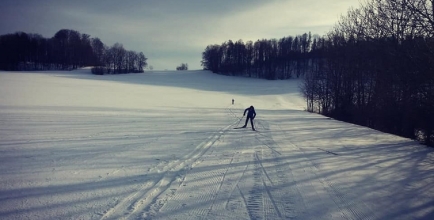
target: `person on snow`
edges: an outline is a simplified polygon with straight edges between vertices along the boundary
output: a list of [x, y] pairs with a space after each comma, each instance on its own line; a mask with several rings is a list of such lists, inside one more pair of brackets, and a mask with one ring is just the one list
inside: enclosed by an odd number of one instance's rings
[[248, 112], [247, 117], [245, 123], [245, 125], [241, 128], [246, 128], [247, 124], [250, 118], [250, 120], [252, 128], [252, 130], [255, 130], [253, 121], [256, 116], [256, 114], [255, 110], [253, 106], [248, 107], [250, 108], [245, 109], [243, 116], [247, 115], [246, 114], [246, 112]]

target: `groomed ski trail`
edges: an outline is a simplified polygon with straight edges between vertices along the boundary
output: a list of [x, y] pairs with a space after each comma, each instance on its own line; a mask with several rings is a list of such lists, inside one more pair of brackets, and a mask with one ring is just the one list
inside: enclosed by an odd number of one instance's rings
[[[370, 206], [362, 202], [352, 201], [350, 197], [330, 180], [321, 176], [321, 171], [313, 161], [314, 157], [307, 156], [304, 151], [292, 142], [276, 142], [273, 138], [273, 134], [284, 135], [285, 131], [277, 125], [271, 124], [265, 119], [256, 120], [256, 126], [263, 132], [253, 132], [249, 130], [238, 130], [230, 129], [238, 125], [242, 118], [237, 117], [233, 110], [228, 107], [227, 114], [234, 117], [228, 121], [229, 125], [216, 132], [196, 147], [195, 150], [180, 159], [161, 163], [150, 169], [148, 175], [158, 175], [158, 179], [154, 177], [148, 181], [144, 181], [138, 189], [105, 212], [101, 219], [297, 219], [309, 218], [328, 219], [375, 219]], [[318, 152], [327, 153], [318, 148]]]
[[[353, 217], [352, 219], [362, 219], [360, 215], [349, 216], [346, 212], [346, 207], [339, 207], [340, 203], [328, 208], [341, 210], [340, 215], [327, 216], [315, 215], [307, 202], [323, 199], [337, 199], [331, 194], [329, 185], [325, 186], [323, 180], [316, 178], [309, 178], [318, 175], [314, 169], [301, 169], [308, 173], [299, 173], [300, 168], [289, 161], [292, 156], [287, 153], [282, 153], [282, 147], [273, 140], [272, 133], [280, 131], [272, 131], [268, 123], [264, 120], [258, 120], [257, 124], [264, 133], [228, 130], [203, 154], [196, 161], [186, 173], [180, 184], [174, 185], [160, 198], [156, 200], [154, 205], [158, 204], [159, 209], [142, 217], [152, 217], [152, 219], [288, 219], [315, 216], [327, 219]], [[311, 192], [318, 193], [311, 196]], [[303, 183], [308, 179], [308, 183]]]
[[161, 207], [158, 203], [157, 198], [161, 197], [170, 186], [176, 182], [181, 182], [182, 184], [183, 175], [202, 155], [206, 153], [209, 148], [233, 125], [228, 125], [228, 126], [215, 133], [196, 147], [195, 150], [178, 160], [170, 161], [168, 163], [163, 162], [154, 167], [149, 170], [149, 173], [157, 173], [158, 178], [153, 177], [148, 181], [142, 183], [138, 189], [127, 197], [123, 199], [114, 206], [105, 212], [101, 219], [135, 219], [143, 217], [146, 218], [152, 217]]

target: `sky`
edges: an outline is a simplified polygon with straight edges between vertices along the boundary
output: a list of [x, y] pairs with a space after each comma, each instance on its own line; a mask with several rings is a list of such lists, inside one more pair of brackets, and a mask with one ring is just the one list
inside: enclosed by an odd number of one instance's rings
[[229, 40], [255, 41], [259, 39], [268, 39], [299, 35], [309, 32], [323, 36], [335, 25], [341, 15], [345, 15], [349, 8], [359, 6], [359, 0], [235, 0], [127, 0], [123, 1], [113, 0], [78, 0], [74, 1], [64, 0], [0, 0], [0, 35], [18, 32], [35, 33], [40, 34], [46, 38], [51, 38], [58, 31], [62, 29], [72, 29], [101, 39], [108, 47], [116, 43], [121, 43], [125, 49], [144, 53], [148, 60], [148, 65], [152, 66], [154, 70], [173, 70], [182, 63], [187, 63], [190, 69], [202, 69], [200, 63], [204, 49], [210, 44], [220, 44]]

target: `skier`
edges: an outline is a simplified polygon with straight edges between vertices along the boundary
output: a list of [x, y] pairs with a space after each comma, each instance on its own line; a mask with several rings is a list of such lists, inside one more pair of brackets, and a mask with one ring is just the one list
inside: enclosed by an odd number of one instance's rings
[[250, 108], [245, 109], [243, 116], [245, 116], [246, 112], [248, 112], [247, 117], [245, 123], [245, 125], [241, 128], [246, 128], [249, 118], [251, 123], [252, 129], [253, 130], [255, 130], [253, 121], [256, 116], [256, 114], [255, 110], [253, 106], [248, 107]]
[[234, 99], [232, 99], [232, 105], [234, 105]]

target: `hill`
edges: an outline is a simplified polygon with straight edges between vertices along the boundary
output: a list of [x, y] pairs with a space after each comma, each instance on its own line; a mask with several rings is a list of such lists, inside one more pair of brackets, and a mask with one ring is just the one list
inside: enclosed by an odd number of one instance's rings
[[[223, 76], [203, 71], [161, 71], [139, 74], [94, 76], [86, 69], [72, 72], [0, 72], [0, 219], [138, 219], [365, 219], [434, 219], [433, 150], [411, 140], [346, 123], [303, 111], [305, 103], [298, 93], [298, 80], [273, 81]], [[255, 120], [256, 132], [249, 129], [232, 129], [244, 123], [243, 110], [252, 104], [258, 114]]]

